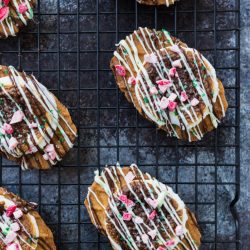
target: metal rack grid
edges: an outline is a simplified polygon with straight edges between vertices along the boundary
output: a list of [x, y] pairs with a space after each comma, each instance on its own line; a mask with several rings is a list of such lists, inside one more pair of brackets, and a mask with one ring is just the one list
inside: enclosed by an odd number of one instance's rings
[[[240, 114], [239, 110], [240, 98], [239, 52], [240, 48], [240, 0], [182, 0], [170, 8], [141, 6], [133, 0], [40, 0], [36, 12], [35, 22], [23, 30], [18, 37], [0, 41], [0, 63], [13, 65], [28, 72], [33, 72], [44, 85], [51, 89], [70, 110], [79, 130], [79, 136], [74, 149], [70, 151], [63, 163], [47, 172], [32, 171], [22, 172], [18, 166], [2, 158], [0, 176], [1, 184], [25, 198], [40, 203], [39, 211], [54, 233], [58, 249], [110, 249], [107, 240], [97, 232], [90, 222], [82, 202], [93, 179], [93, 171], [107, 164], [115, 164], [118, 159], [123, 166], [135, 162], [142, 168], [174, 188], [197, 215], [203, 232], [203, 243], [201, 249], [240, 249], [240, 232], [235, 206], [239, 198], [240, 180], [239, 136]], [[218, 129], [206, 136], [201, 142], [188, 143], [165, 137], [165, 133], [157, 130], [154, 126], [141, 118], [118, 90], [108, 66], [116, 43], [139, 26], [145, 26], [158, 29], [165, 28], [192, 47], [196, 47], [208, 57], [217, 70], [219, 78], [223, 80], [229, 102], [229, 109], [226, 117]]]

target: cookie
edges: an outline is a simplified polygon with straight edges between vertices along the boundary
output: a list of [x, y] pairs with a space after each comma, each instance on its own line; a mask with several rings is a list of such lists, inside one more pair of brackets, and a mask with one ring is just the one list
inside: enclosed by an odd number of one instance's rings
[[0, 66], [0, 143], [0, 152], [8, 158], [21, 164], [22, 169], [47, 169], [59, 162], [73, 145], [75, 139], [77, 135], [77, 131], [75, 126], [66, 107], [62, 104], [59, 101], [47, 88], [37, 81], [33, 75], [27, 75], [23, 72], [18, 72], [14, 67]]
[[110, 65], [115, 77], [117, 84], [128, 100], [132, 102], [141, 115], [153, 122], [161, 129], [165, 130], [169, 136], [178, 137], [176, 138], [191, 141], [201, 140], [204, 135], [218, 126], [221, 120], [225, 115], [228, 105], [225, 95], [223, 86], [221, 81], [217, 79], [216, 73], [214, 68], [208, 60], [199, 52], [195, 49], [190, 48], [184, 43], [178, 39], [172, 36], [165, 30], [160, 31], [152, 30], [145, 28], [140, 28], [125, 39], [120, 41], [112, 59]]
[[21, 249], [30, 250], [54, 250], [56, 249], [53, 238], [53, 235], [51, 231], [44, 222], [36, 210], [37, 204], [25, 201], [16, 195], [12, 193], [1, 187], [0, 188], [0, 249], [13, 250], [23, 250]]
[[169, 6], [175, 3], [177, 1], [175, 0], [137, 0], [137, 2], [141, 3], [139, 4], [154, 5], [164, 5]]
[[95, 179], [93, 184], [89, 187], [87, 197], [85, 200], [86, 207], [92, 222], [102, 233], [108, 237], [114, 250], [124, 250], [135, 249], [140, 250], [155, 249], [159, 250], [172, 249], [199, 249], [201, 236], [195, 217], [185, 205], [178, 195], [169, 187], [160, 182], [148, 174], [143, 174], [135, 164], [128, 167], [121, 168], [120, 166], [106, 167], [100, 175], [98, 171], [95, 172]]
[[35, 0], [1, 0], [0, 3], [0, 38], [6, 38], [9, 36], [15, 36], [19, 31], [22, 27], [27, 25], [29, 20], [34, 18], [33, 17], [33, 10], [35, 6], [37, 1]]

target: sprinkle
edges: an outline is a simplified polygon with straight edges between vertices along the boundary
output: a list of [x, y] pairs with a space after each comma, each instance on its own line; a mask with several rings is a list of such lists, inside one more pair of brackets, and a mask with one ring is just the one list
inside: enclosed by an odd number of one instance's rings
[[181, 60], [177, 60], [173, 62], [172, 65], [173, 67], [178, 68], [182, 68]]
[[159, 107], [163, 110], [167, 108], [169, 104], [169, 100], [165, 97], [162, 97], [162, 98], [159, 105], [161, 106]]
[[18, 223], [16, 222], [15, 222], [11, 224], [10, 227], [12, 231], [16, 232], [20, 230], [20, 227]]
[[152, 54], [148, 54], [144, 55], [144, 61], [150, 63], [154, 64], [158, 62], [158, 60], [157, 56], [153, 53]]
[[24, 115], [22, 111], [19, 110], [14, 113], [10, 122], [10, 124], [13, 124], [18, 123], [22, 121], [24, 117]]
[[156, 215], [156, 211], [155, 210], [150, 213], [148, 218], [151, 220], [155, 220], [154, 219]]
[[146, 201], [147, 203], [155, 209], [157, 206], [157, 200], [154, 199], [153, 201], [151, 198], [147, 198]]
[[144, 97], [144, 101], [145, 103], [149, 103], [149, 99], [146, 97]]
[[136, 78], [131, 76], [130, 78], [129, 76], [128, 83], [128, 84], [132, 85], [136, 85]]
[[18, 7], [19, 13], [23, 14], [24, 13], [28, 10], [28, 8], [26, 4], [24, 3], [20, 4]]
[[18, 244], [14, 243], [10, 244], [8, 244], [6, 248], [6, 250], [19, 250], [19, 248]]
[[1, 8], [0, 9], [0, 20], [1, 22], [7, 18], [9, 14], [9, 7], [3, 7]]
[[170, 49], [172, 52], [179, 53], [181, 52], [179, 46], [178, 45], [174, 45], [170, 47]]
[[177, 236], [182, 236], [184, 233], [183, 226], [179, 225], [175, 228], [175, 232]]
[[158, 91], [156, 87], [151, 87], [150, 90], [150, 94], [155, 95], [153, 94], [158, 94]]
[[168, 108], [170, 111], [174, 111], [176, 109], [177, 105], [177, 103], [173, 101], [169, 101]]
[[194, 98], [191, 102], [192, 107], [193, 106], [197, 106], [199, 104], [199, 100], [196, 98]]
[[164, 245], [168, 247], [171, 247], [175, 245], [175, 241], [172, 239], [170, 240], [168, 240]]
[[129, 213], [124, 212], [123, 215], [123, 220], [126, 221], [130, 221], [132, 219], [132, 215]]
[[15, 219], [18, 219], [22, 217], [23, 215], [23, 214], [22, 210], [18, 209], [13, 213]]
[[13, 150], [17, 147], [18, 143], [17, 139], [15, 137], [11, 137], [8, 143], [9, 143], [9, 149], [12, 150]]
[[16, 239], [17, 235], [15, 232], [11, 231], [6, 235], [6, 236], [4, 240], [6, 244], [8, 244], [12, 242]]
[[131, 171], [129, 172], [128, 173], [125, 177], [125, 181], [129, 183], [130, 183], [134, 180], [135, 176]]
[[188, 97], [185, 91], [182, 91], [181, 94], [181, 101], [184, 102], [188, 99]]
[[178, 75], [177, 71], [175, 67], [174, 67], [170, 69], [169, 72], [170, 77], [172, 77], [173, 78], [178, 76]]
[[169, 97], [167, 98], [171, 101], [174, 101], [177, 97], [178, 96], [174, 93], [171, 93]]
[[120, 195], [119, 198], [120, 201], [125, 204], [125, 202], [126, 204], [128, 199], [126, 195]]
[[147, 244], [148, 242], [148, 240], [149, 238], [147, 234], [143, 234], [142, 233], [141, 238], [144, 244]]
[[3, 130], [1, 131], [5, 133], [2, 134], [12, 134], [14, 131], [11, 125], [6, 123], [4, 123], [1, 129]]
[[157, 234], [157, 230], [155, 229], [156, 230], [152, 230], [148, 232], [148, 235], [150, 235], [150, 237], [154, 240]]
[[141, 217], [137, 216], [136, 216], [134, 220], [135, 223], [138, 224], [142, 224], [143, 223], [143, 219]]
[[124, 67], [121, 65], [115, 65], [115, 68], [118, 75], [124, 77], [126, 75], [126, 71]]

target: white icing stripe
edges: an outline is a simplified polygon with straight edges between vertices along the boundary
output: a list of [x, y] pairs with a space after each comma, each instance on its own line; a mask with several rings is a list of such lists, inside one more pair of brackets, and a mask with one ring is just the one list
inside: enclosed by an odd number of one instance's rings
[[[103, 205], [99, 197], [100, 193], [95, 193], [95, 191], [90, 188], [87, 196], [88, 205], [91, 217], [92, 217], [95, 225], [98, 229], [99, 225], [95, 218], [95, 211], [92, 207], [91, 200], [95, 200], [101, 207], [105, 213], [109, 221], [114, 227], [121, 238], [126, 241], [126, 243], [130, 249], [137, 249], [136, 245], [138, 245], [138, 240], [136, 237], [136, 243], [134, 237], [131, 238], [130, 231], [117, 208], [117, 201], [122, 193], [121, 185], [122, 187], [121, 178], [125, 181], [125, 185], [133, 197], [137, 204], [139, 204], [146, 216], [149, 216], [150, 211], [144, 206], [144, 203], [148, 197], [147, 197], [140, 184], [140, 191], [142, 195], [139, 197], [134, 191], [130, 182], [127, 181], [121, 167], [118, 165], [106, 169], [100, 174], [96, 170], [95, 182], [100, 185], [108, 196], [109, 211], [108, 213], [108, 208]], [[152, 199], [156, 198], [154, 194], [158, 196], [163, 192], [168, 196], [164, 198], [162, 206], [157, 209], [162, 218], [159, 223], [161, 228], [168, 237], [175, 239], [175, 244], [173, 248], [179, 249], [178, 243], [186, 250], [197, 250], [198, 248], [194, 242], [191, 235], [186, 227], [188, 217], [184, 202], [180, 198], [177, 194], [174, 193], [172, 189], [161, 183], [147, 174], [147, 180], [135, 164], [130, 165], [130, 170], [136, 177], [136, 182], [143, 183]], [[143, 239], [143, 235], [152, 230], [155, 230], [156, 234], [156, 239], [152, 240], [149, 236], [146, 241], [143, 241], [147, 248], [152, 250], [156, 249], [154, 246], [154, 240], [161, 242], [162, 246], [168, 240], [162, 237], [162, 233], [156, 225], [154, 220], [149, 220], [149, 224], [146, 224], [144, 220], [140, 223], [135, 223], [134, 218], [139, 214], [135, 214], [132, 207], [127, 207], [127, 211], [131, 214], [135, 229], [140, 239]], [[183, 236], [178, 237], [162, 209], [163, 207], [178, 227], [178, 225], [184, 227]], [[107, 235], [114, 249], [120, 250], [122, 248], [114, 239], [110, 234], [107, 228], [106, 229]], [[181, 212], [182, 216], [180, 217], [176, 210], [170, 202], [173, 199], [178, 205], [178, 212]], [[184, 237], [188, 243], [188, 245], [182, 242], [182, 237]], [[110, 210], [115, 218], [113, 219], [110, 215]]]

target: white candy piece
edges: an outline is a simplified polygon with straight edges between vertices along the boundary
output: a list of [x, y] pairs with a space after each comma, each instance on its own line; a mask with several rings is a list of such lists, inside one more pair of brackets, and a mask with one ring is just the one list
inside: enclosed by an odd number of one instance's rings
[[22, 217], [23, 216], [23, 212], [19, 209], [17, 209], [13, 214], [15, 219], [18, 219]]
[[6, 235], [6, 236], [4, 240], [6, 245], [7, 244], [8, 244], [12, 242], [16, 239], [17, 235], [15, 232], [11, 231]]
[[16, 221], [14, 224], [13, 222], [10, 226], [11, 230], [15, 232], [19, 231], [20, 229], [20, 227], [18, 223]]

